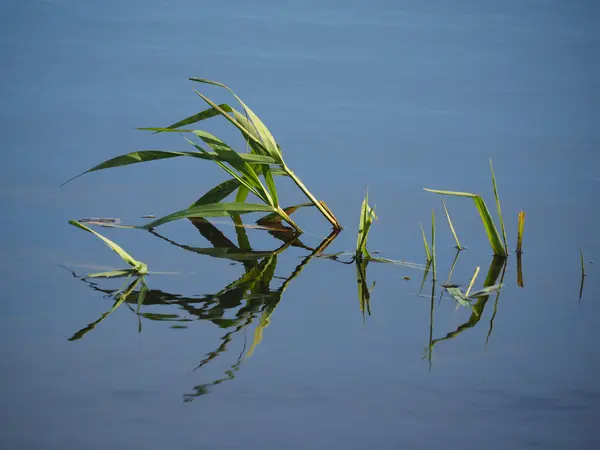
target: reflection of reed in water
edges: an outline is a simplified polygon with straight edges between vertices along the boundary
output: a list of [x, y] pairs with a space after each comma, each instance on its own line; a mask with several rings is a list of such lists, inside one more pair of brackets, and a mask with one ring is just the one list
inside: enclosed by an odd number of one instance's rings
[[[198, 396], [208, 393], [211, 387], [234, 378], [244, 358], [251, 356], [262, 340], [264, 331], [270, 323], [272, 315], [289, 283], [300, 274], [305, 266], [316, 256], [322, 253], [338, 234], [335, 230], [316, 248], [311, 248], [301, 243], [293, 230], [280, 226], [268, 230], [272, 235], [283, 242], [277, 249], [269, 251], [256, 251], [251, 248], [245, 228], [237, 217], [236, 225], [237, 246], [209, 221], [194, 218], [193, 224], [212, 247], [200, 248], [183, 245], [152, 232], [158, 237], [178, 247], [200, 254], [242, 262], [245, 271], [240, 277], [216, 293], [197, 297], [190, 297], [149, 289], [142, 276], [129, 283], [131, 276], [121, 289], [104, 289], [94, 280], [82, 278], [91, 288], [115, 299], [112, 308], [98, 319], [77, 332], [69, 340], [79, 340], [123, 304], [138, 316], [140, 332], [142, 319], [171, 322], [178, 328], [188, 326], [192, 321], [207, 320], [222, 328], [230, 330], [221, 338], [221, 344], [201, 361], [194, 370], [198, 370], [226, 352], [236, 333], [246, 329], [258, 318], [252, 341], [249, 346], [245, 345], [235, 364], [225, 371], [223, 377], [208, 383], [195, 386], [192, 393], [184, 394], [184, 401], [191, 401]], [[295, 246], [310, 250], [310, 254], [305, 257], [277, 288], [272, 287], [279, 255], [291, 246]], [[175, 306], [175, 311], [164, 314], [139, 311], [142, 306]], [[233, 317], [229, 316], [228, 312], [234, 312]]]

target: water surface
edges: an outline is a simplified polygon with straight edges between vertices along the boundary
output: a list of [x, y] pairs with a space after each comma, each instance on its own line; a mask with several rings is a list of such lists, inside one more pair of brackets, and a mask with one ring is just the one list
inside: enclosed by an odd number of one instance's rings
[[[0, 440], [3, 448], [324, 448], [465, 448], [594, 448], [600, 444], [595, 420], [600, 410], [600, 366], [595, 319], [600, 312], [597, 270], [600, 218], [597, 213], [600, 82], [598, 11], [597, 2], [509, 1], [491, 5], [463, 0], [455, 2], [219, 2], [104, 2], [96, 5], [58, 1], [29, 1], [7, 5], [0, 21], [3, 162], [0, 166], [2, 305], [0, 324], [3, 413]], [[174, 160], [92, 174], [59, 189], [60, 182], [110, 157], [138, 149], [189, 149], [178, 135], [153, 136], [134, 130], [138, 126], [163, 126], [203, 108], [186, 77], [203, 76], [229, 83], [270, 127], [283, 148], [287, 161], [316, 195], [326, 201], [346, 228], [327, 246], [327, 253], [353, 249], [360, 205], [367, 186], [379, 216], [368, 245], [390, 258], [424, 262], [419, 222], [428, 227], [432, 207], [438, 215], [438, 282], [422, 281], [423, 271], [371, 263], [367, 268], [368, 286], [374, 281], [369, 315], [360, 311], [355, 267], [309, 256], [329, 236], [328, 224], [314, 211], [297, 212], [304, 246], [289, 246], [260, 230], [247, 233], [253, 249], [272, 252], [247, 265], [192, 252], [143, 231], [100, 229], [155, 271], [176, 273], [148, 276], [146, 301], [137, 315], [137, 289], [121, 307], [78, 339], [67, 340], [111, 309], [113, 301], [104, 294], [120, 287], [119, 281], [88, 283], [72, 276], [120, 265], [118, 258], [93, 238], [67, 225], [68, 220], [94, 216], [119, 218], [128, 223], [140, 223], [142, 214], [163, 215], [188, 205], [225, 176], [207, 163]], [[492, 256], [473, 204], [464, 199], [447, 199], [458, 234], [469, 250], [460, 254], [451, 280], [465, 284], [480, 265], [479, 288], [489, 272], [505, 278], [502, 293], [481, 303], [480, 317], [440, 293], [456, 253], [438, 197], [421, 191], [425, 187], [479, 192], [494, 206], [487, 159], [494, 161], [511, 250], [515, 243], [517, 211], [527, 211], [522, 288], [517, 285], [516, 258], [511, 254], [505, 269], [491, 266]], [[182, 221], [157, 230], [166, 238], [187, 247], [212, 247], [191, 223]], [[267, 266], [276, 276], [260, 280], [252, 294], [223, 289], [253, 269], [253, 264]], [[235, 145], [240, 142], [228, 125], [213, 120], [207, 129]], [[303, 200], [290, 183], [283, 183], [281, 196], [289, 205]], [[216, 225], [234, 246], [239, 246], [236, 230], [221, 219]], [[584, 248], [587, 273], [581, 299], [579, 247]], [[213, 99], [232, 101], [217, 89], [203, 88]]]

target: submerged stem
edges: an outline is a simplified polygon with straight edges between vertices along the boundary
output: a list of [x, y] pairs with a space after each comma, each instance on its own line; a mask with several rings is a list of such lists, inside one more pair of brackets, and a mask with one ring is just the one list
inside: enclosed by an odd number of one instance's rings
[[302, 191], [306, 196], [317, 208], [322, 214], [333, 226], [334, 230], [342, 230], [342, 227], [332, 213], [318, 201], [292, 170], [283, 164], [282, 168], [284, 171], [294, 182]]

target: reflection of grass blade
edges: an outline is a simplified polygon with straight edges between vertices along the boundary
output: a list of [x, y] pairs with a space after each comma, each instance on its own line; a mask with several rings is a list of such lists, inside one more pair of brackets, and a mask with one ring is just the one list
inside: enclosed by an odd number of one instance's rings
[[586, 274], [585, 269], [584, 256], [582, 248], [580, 248], [580, 254], [581, 268], [582, 276], [585, 276]]
[[135, 271], [141, 275], [144, 275], [148, 273], [148, 269], [146, 264], [140, 261], [136, 260], [118, 245], [112, 241], [93, 230], [78, 222], [70, 219], [69, 223], [74, 226], [90, 233], [94, 235], [100, 239], [123, 259], [127, 263], [132, 266]]
[[431, 263], [432, 259], [431, 254], [427, 240], [425, 234], [424, 229], [422, 223], [420, 223], [422, 234], [423, 241], [426, 254], [426, 261], [429, 263]]
[[74, 341], [80, 339], [87, 333], [92, 330], [107, 317], [115, 311], [122, 303], [126, 301], [127, 297], [131, 294], [140, 282], [143, 278], [136, 278], [129, 286], [126, 290], [122, 292], [117, 295], [116, 300], [111, 309], [102, 315], [99, 319], [94, 322], [90, 323], [89, 325], [75, 333], [72, 337], [67, 340]]
[[518, 255], [522, 253], [522, 243], [524, 230], [524, 226], [526, 214], [524, 211], [520, 211], [518, 215], [518, 228], [517, 243], [517, 247], [516, 251]]
[[453, 225], [452, 221], [445, 203], [443, 199], [442, 202], [445, 212], [449, 225], [451, 231], [455, 240], [457, 249], [462, 250], [463, 248], [460, 243], [457, 234]]
[[371, 315], [370, 306], [370, 299], [372, 290], [375, 286], [375, 281], [369, 289], [366, 276], [366, 269], [369, 261], [367, 260], [357, 259], [356, 264], [357, 280], [358, 288], [359, 306], [361, 311], [363, 315], [363, 321], [368, 313], [369, 317]]
[[424, 188], [425, 191], [445, 195], [465, 197], [471, 198], [473, 199], [483, 224], [491, 246], [496, 256], [504, 257], [507, 255], [506, 250], [502, 243], [502, 239], [499, 234], [487, 207], [487, 206], [481, 196], [474, 194], [462, 192], [449, 191]]
[[503, 236], [504, 247], [506, 254], [508, 251], [508, 246], [505, 226], [501, 209], [500, 201], [499, 199], [496, 181], [492, 163], [492, 161], [490, 158], [490, 167], [492, 178], [493, 187], [495, 199], [497, 207], [498, 216]]
[[521, 253], [517, 253], [517, 283], [519, 287], [523, 288], [524, 286], [523, 276], [522, 269], [522, 255]]
[[[280, 224], [282, 220], [282, 217], [276, 213], [271, 213], [261, 218], [256, 221], [257, 224], [262, 225]], [[315, 206], [311, 203], [303, 203], [301, 204], [283, 208], [283, 210], [286, 214], [290, 215], [297, 211], [299, 208]]]

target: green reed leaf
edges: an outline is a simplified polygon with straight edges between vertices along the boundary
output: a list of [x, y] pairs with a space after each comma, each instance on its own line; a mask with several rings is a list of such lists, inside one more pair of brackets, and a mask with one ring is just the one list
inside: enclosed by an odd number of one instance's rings
[[454, 227], [446, 205], [443, 199], [442, 198], [442, 202], [445, 212], [449, 225], [451, 231], [456, 243], [456, 248], [460, 250], [464, 249], [463, 248], [460, 243], [456, 232]]
[[133, 267], [133, 268], [138, 274], [143, 275], [148, 273], [148, 269], [146, 264], [142, 262], [135, 259], [117, 244], [109, 239], [103, 236], [99, 233], [74, 220], [70, 220], [69, 224], [88, 232], [94, 235], [100, 239], [110, 248], [116, 253], [127, 263]]
[[169, 222], [186, 218], [201, 217], [220, 217], [234, 215], [238, 215], [256, 212], [277, 212], [276, 208], [268, 205], [261, 204], [239, 203], [216, 203], [212, 204], [205, 204], [198, 206], [187, 208], [183, 210], [175, 212], [142, 226], [136, 227], [142, 229], [152, 229]]
[[224, 199], [236, 190], [240, 186], [240, 182], [236, 179], [230, 179], [216, 186], [212, 189], [207, 192], [189, 207], [193, 207], [202, 205], [206, 204], [217, 203]]
[[502, 213], [501, 208], [494, 171], [491, 158], [490, 160], [490, 168], [492, 177], [493, 189], [497, 208], [498, 216], [502, 232], [505, 251], [506, 254], [508, 254], [508, 247], [506, 231]]
[[427, 262], [430, 263], [431, 263], [432, 259], [432, 256], [430, 250], [424, 230], [422, 223], [420, 223], [420, 227], [421, 227], [423, 241], [426, 254]]
[[[203, 153], [195, 152], [181, 152], [153, 150], [141, 150], [118, 156], [110, 159], [70, 179], [61, 185], [62, 186], [88, 173], [106, 169], [119, 167], [134, 164], [184, 156], [189, 157], [197, 158], [205, 160], [222, 159], [218, 154], [210, 152]], [[276, 162], [268, 156], [248, 153], [243, 153], [239, 156], [246, 162], [256, 164], [272, 164]]]
[[518, 215], [518, 225], [517, 242], [517, 246], [516, 251], [518, 254], [522, 253], [522, 245], [524, 230], [524, 226], [526, 214], [524, 211], [520, 211]]

